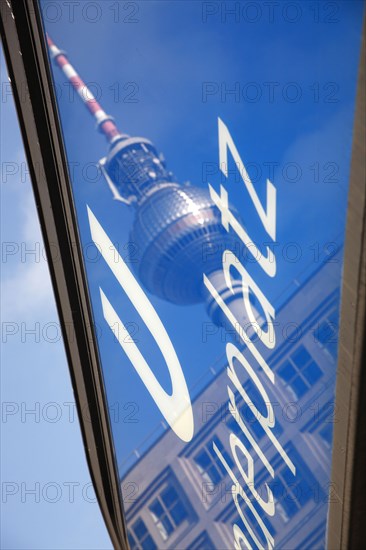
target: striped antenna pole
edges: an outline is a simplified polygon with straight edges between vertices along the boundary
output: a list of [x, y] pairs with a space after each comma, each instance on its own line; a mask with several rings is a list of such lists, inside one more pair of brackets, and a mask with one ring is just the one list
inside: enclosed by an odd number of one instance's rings
[[89, 111], [94, 117], [96, 121], [98, 129], [106, 136], [108, 142], [112, 143], [121, 137], [122, 135], [115, 124], [113, 117], [107, 115], [86, 85], [69, 62], [64, 51], [60, 50], [47, 34], [47, 40], [51, 57], [63, 72], [66, 77], [78, 94]]

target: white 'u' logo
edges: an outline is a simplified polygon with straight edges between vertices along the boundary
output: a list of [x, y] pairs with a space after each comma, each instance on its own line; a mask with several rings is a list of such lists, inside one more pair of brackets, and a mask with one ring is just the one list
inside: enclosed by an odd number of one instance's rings
[[104, 259], [153, 336], [164, 358], [170, 374], [172, 386], [172, 395], [167, 394], [158, 381], [139, 349], [133, 341], [125, 342], [121, 335], [127, 330], [101, 288], [100, 292], [104, 317], [110, 328], [118, 326], [117, 339], [166, 420], [179, 438], [188, 443], [192, 439], [194, 431], [193, 413], [189, 394], [185, 378], [178, 358], [173, 345], [162, 322], [153, 306], [124, 261], [114, 246], [90, 208], [87, 207], [90, 228], [93, 241], [101, 252]]

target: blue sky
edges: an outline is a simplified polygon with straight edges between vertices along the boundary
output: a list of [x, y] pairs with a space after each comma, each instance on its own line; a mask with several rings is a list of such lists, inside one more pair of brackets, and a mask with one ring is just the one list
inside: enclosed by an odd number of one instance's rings
[[[3, 245], [2, 252], [13, 251], [2, 258], [1, 312], [2, 316], [1, 387], [2, 413], [1, 436], [1, 469], [2, 491], [1, 518], [1, 546], [4, 550], [17, 549], [109, 549], [111, 545], [92, 489], [74, 406], [74, 400], [63, 344], [60, 338], [58, 319], [46, 261], [42, 253], [43, 245], [30, 181], [27, 175], [25, 158], [12, 97], [8, 94], [9, 86], [4, 59], [1, 55], [1, 87], [2, 92], [0, 137], [2, 169], [1, 198], [1, 233]], [[36, 251], [36, 255], [24, 256], [26, 248]], [[26, 494], [33, 489], [37, 494]], [[33, 409], [36, 414], [26, 413]], [[35, 334], [26, 333], [35, 329]]]
[[[316, 24], [306, 2], [300, 4], [303, 14], [297, 23], [289, 23], [279, 14], [272, 24], [266, 16], [251, 24], [245, 21], [222, 23], [219, 14], [202, 21], [201, 3], [141, 2], [134, 22], [128, 22], [128, 12], [122, 9], [117, 20], [109, 2], [100, 3], [101, 16], [97, 24], [90, 21], [94, 13], [82, 14], [82, 3], [76, 7], [74, 22], [63, 6], [59, 18], [52, 9], [53, 2], [43, 2], [46, 27], [56, 44], [67, 51], [72, 62], [86, 82], [93, 82], [107, 113], [114, 115], [122, 131], [150, 138], [163, 153], [179, 180], [206, 187], [202, 177], [203, 162], [217, 162], [217, 116], [227, 124], [246, 162], [260, 167], [264, 172], [257, 185], [259, 196], [263, 196], [266, 174], [265, 162], [274, 162], [283, 167], [294, 163], [303, 170], [299, 180], [291, 183], [278, 168], [273, 181], [278, 191], [278, 239], [283, 245], [291, 239], [298, 243], [303, 253], [300, 262], [290, 263], [279, 257], [277, 283], [268, 285], [253, 265], [253, 272], [273, 303], [303, 269], [315, 269], [312, 246], [342, 241], [346, 203], [362, 8], [362, 2], [341, 2], [337, 22], [328, 22], [329, 14], [322, 12]], [[12, 100], [2, 95], [1, 144], [2, 162], [15, 163], [14, 174], [2, 177], [2, 240], [20, 247], [2, 266], [2, 314], [8, 331], [17, 330], [3, 345], [2, 398], [11, 413], [2, 424], [2, 481], [14, 482], [19, 491], [2, 506], [2, 548], [110, 548], [110, 543], [97, 506], [83, 498], [82, 489], [90, 482], [77, 422], [68, 420], [73, 397], [63, 346], [52, 328], [57, 319], [34, 203]], [[119, 463], [158, 425], [162, 418], [103, 321], [98, 292], [100, 284], [118, 304], [118, 312], [132, 322], [140, 322], [130, 303], [120, 293], [105, 264], [87, 262], [95, 319], [101, 330], [100, 346], [109, 401], [119, 406], [120, 420], [135, 410], [138, 423], [118, 421], [113, 426]], [[90, 181], [94, 173], [91, 165], [107, 153], [107, 144], [94, 130], [94, 123], [76, 96], [69, 96], [63, 75], [56, 70], [55, 77], [68, 159], [75, 166], [73, 185], [83, 244], [91, 243], [85, 211], [88, 203], [116, 243], [126, 244], [133, 213], [113, 201], [104, 181]], [[191, 386], [225, 350], [218, 336], [203, 344], [201, 336], [202, 324], [208, 321], [202, 305], [180, 309], [151, 297], [173, 340]], [[232, 88], [238, 81], [241, 91], [251, 82], [263, 95], [259, 101], [221, 101], [219, 93], [202, 102], [202, 88], [204, 81]], [[28, 485], [53, 483], [62, 488], [61, 500], [53, 504], [42, 498], [38, 504], [30, 494], [22, 503], [22, 482]], [[247, 197], [243, 199], [242, 190], [231, 184], [227, 190], [258, 241], [264, 240]], [[165, 380], [160, 357], [139, 324], [142, 342]], [[30, 415], [22, 422], [22, 402], [29, 408], [40, 403], [40, 423]], [[286, 101], [283, 94], [293, 82], [302, 95], [298, 102]], [[39, 243], [40, 256], [22, 258], [21, 247], [33, 245]], [[268, 101], [266, 82], [276, 82], [274, 102]], [[70, 503], [66, 482], [76, 482], [74, 503]], [[40, 342], [25, 331], [39, 323]], [[127, 94], [137, 86], [137, 103], [127, 103]], [[2, 91], [8, 87], [5, 65], [2, 59]], [[46, 417], [61, 411], [61, 419], [53, 424]], [[210, 181], [217, 189], [219, 177], [215, 174]], [[90, 169], [88, 182], [82, 168]], [[319, 167], [319, 182], [314, 176]], [[335, 181], [329, 181], [335, 169]]]

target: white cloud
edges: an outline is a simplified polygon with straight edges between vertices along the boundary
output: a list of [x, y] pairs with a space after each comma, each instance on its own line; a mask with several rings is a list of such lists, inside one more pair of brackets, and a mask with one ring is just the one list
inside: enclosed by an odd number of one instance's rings
[[[27, 184], [17, 191], [14, 198], [18, 202], [20, 214], [16, 219], [21, 220], [21, 226], [15, 224], [7, 233], [7, 242], [12, 242], [18, 251], [16, 255], [15, 261], [3, 264], [2, 299], [3, 318], [14, 320], [18, 319], [23, 320], [30, 318], [50, 317], [55, 318], [56, 315], [52, 288], [38, 217], [30, 184]], [[5, 203], [10, 197], [3, 193], [3, 199]], [[16, 235], [20, 237], [12, 240], [11, 235]], [[35, 254], [25, 253], [31, 250], [35, 250]], [[11, 208], [13, 202], [11, 199], [9, 206]]]

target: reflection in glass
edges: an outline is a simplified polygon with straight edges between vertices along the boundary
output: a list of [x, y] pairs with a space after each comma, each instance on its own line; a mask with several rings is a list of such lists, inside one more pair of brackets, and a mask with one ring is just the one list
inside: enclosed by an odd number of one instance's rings
[[[255, 473], [255, 489], [264, 502], [268, 497], [266, 483], [273, 492], [276, 514], [266, 515], [247, 484], [246, 493], [255, 511], [275, 541], [275, 549], [317, 550], [324, 549], [329, 487], [335, 387], [343, 239], [358, 49], [353, 12], [343, 13], [336, 26], [315, 24], [305, 2], [299, 3], [305, 16], [294, 25], [259, 23], [243, 30], [240, 20], [216, 13], [225, 3], [176, 2], [138, 2], [140, 18], [135, 26], [98, 27], [100, 59], [114, 57], [110, 67], [98, 67], [115, 81], [117, 67], [125, 77], [139, 80], [141, 102], [113, 105], [127, 126], [121, 133], [100, 106], [88, 104], [110, 144], [106, 152], [78, 122], [77, 106], [59, 97], [66, 147], [70, 162], [91, 163], [100, 159], [102, 178], [95, 186], [75, 176], [72, 185], [83, 244], [91, 242], [85, 204], [91, 207], [117, 248], [132, 247], [131, 270], [160, 315], [181, 360], [192, 403], [195, 430], [193, 439], [185, 444], [168, 426], [106, 324], [100, 304], [100, 284], [105, 285], [119, 316], [137, 330], [128, 342], [135, 342], [169, 394], [170, 381], [155, 342], [103, 261], [86, 263], [95, 320], [102, 329], [98, 339], [108, 401], [112, 409], [115, 402], [132, 403], [136, 421], [111, 422], [132, 550], [226, 550], [233, 547], [233, 527], [236, 523], [255, 547], [243, 518], [250, 522], [255, 537], [264, 544], [263, 529], [248, 505], [240, 502], [241, 515], [233, 499], [233, 481], [227, 470], [242, 481], [231, 447], [238, 437], [253, 458], [252, 465], [237, 447], [243, 471]], [[275, 308], [277, 326], [275, 347], [264, 346], [253, 329], [249, 336], [274, 374], [275, 384], [266, 379], [247, 346], [225, 319], [220, 308], [203, 284], [203, 273], [240, 324], [247, 324], [240, 273], [234, 274], [230, 290], [223, 274], [223, 251], [233, 251]], [[277, 242], [273, 242], [277, 273], [266, 274], [234, 230], [233, 217], [250, 236], [261, 260], [267, 256], [269, 233], [264, 230], [239, 170], [231, 157], [227, 181], [219, 164], [217, 132], [218, 116], [229, 125], [265, 211], [267, 164], [275, 167], [273, 182], [277, 193]], [[270, 438], [259, 417], [266, 414], [266, 403], [247, 372], [240, 372], [240, 385], [252, 401], [246, 404], [243, 392], [231, 386], [237, 413], [228, 400], [227, 358], [222, 355], [229, 340], [234, 343], [259, 376], [277, 419]], [[236, 84], [261, 87], [258, 78], [275, 83], [281, 92], [296, 76], [304, 85], [299, 102], [281, 100], [243, 101]], [[304, 93], [324, 86], [317, 82], [322, 74], [340, 83], [342, 106]], [[231, 226], [209, 193], [208, 184], [218, 193], [223, 182], [230, 191]], [[336, 159], [340, 181], [309, 181], [314, 165], [322, 172]], [[285, 464], [272, 440], [276, 439], [297, 468], [295, 477]], [[262, 308], [257, 296], [252, 310], [264, 332], [269, 327], [261, 317]], [[352, 59], [346, 74], [337, 60], [347, 51]], [[285, 181], [288, 166], [303, 175], [294, 182]], [[79, 21], [80, 37], [89, 41], [87, 22]], [[149, 139], [169, 150], [169, 164]], [[68, 28], [57, 23], [52, 30], [67, 38]], [[286, 251], [289, 244], [299, 252], [298, 264]], [[203, 19], [201, 10], [209, 5], [216, 11]], [[66, 60], [60, 51], [52, 50], [55, 58]], [[227, 468], [214, 451], [214, 444], [224, 459]], [[201, 95], [209, 83], [211, 96]], [[274, 471], [273, 480], [263, 457]], [[145, 137], [130, 137], [125, 130]], [[129, 487], [139, 488], [131, 497]], [[181, 183], [190, 177], [195, 184]], [[87, 67], [93, 75], [95, 63]]]

